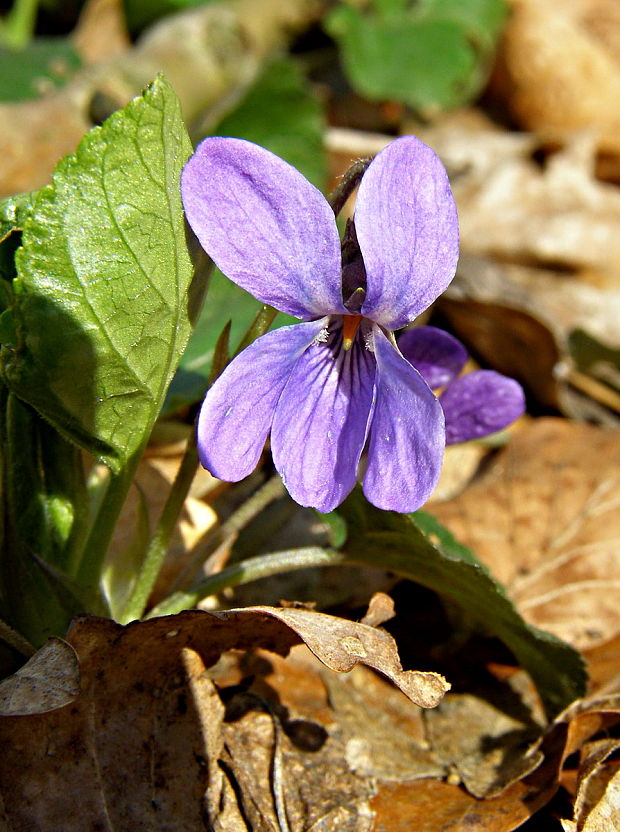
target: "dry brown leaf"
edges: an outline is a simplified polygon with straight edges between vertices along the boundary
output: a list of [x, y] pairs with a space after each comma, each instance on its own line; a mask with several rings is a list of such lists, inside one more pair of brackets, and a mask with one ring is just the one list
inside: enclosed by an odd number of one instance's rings
[[[370, 627], [305, 610], [260, 608], [211, 614], [197, 611], [120, 626], [109, 620], [86, 617], [73, 623], [67, 638], [79, 657], [82, 679], [81, 693], [71, 704], [48, 713], [19, 718], [0, 717], [0, 788], [9, 822], [19, 828], [60, 829], [75, 832], [101, 824], [111, 830], [205, 829], [215, 818], [205, 818], [203, 801], [206, 792], [211, 808], [224, 806], [225, 815], [217, 821], [221, 830], [234, 830], [248, 807], [236, 813], [238, 777], [252, 778], [232, 728], [224, 731], [221, 701], [205, 669], [215, 664], [225, 651], [260, 647], [284, 654], [295, 644], [305, 640], [316, 655], [331, 668], [345, 670], [360, 662], [376, 667], [396, 682], [410, 697], [427, 703], [439, 699], [447, 684], [437, 675], [402, 671], [391, 636]], [[368, 794], [369, 784], [360, 785], [343, 762], [333, 782], [325, 770], [330, 753], [339, 751], [326, 743], [325, 756], [312, 781], [331, 783], [325, 792], [316, 792], [317, 801], [292, 832], [307, 830], [306, 819], [312, 817], [313, 830], [330, 829], [336, 820], [352, 832], [369, 829], [369, 811], [361, 794]], [[293, 817], [302, 817], [301, 805], [313, 800], [303, 781], [302, 768], [315, 764], [309, 759], [292, 762], [293, 747], [279, 735], [263, 752], [257, 749], [256, 771], [265, 771], [267, 753], [272, 753], [271, 768], [279, 760], [293, 772], [278, 800], [288, 804]], [[248, 722], [267, 734], [278, 730], [267, 707], [269, 722], [249, 716]], [[274, 829], [268, 808], [257, 806], [257, 828]], [[334, 796], [346, 780], [351, 788], [351, 795]], [[217, 759], [230, 760], [223, 773]], [[254, 791], [244, 796], [256, 806]]]
[[80, 689], [80, 671], [76, 652], [70, 644], [60, 638], [52, 637], [14, 674], [0, 682], [0, 716], [16, 716], [42, 714], [65, 706], [75, 699]]
[[479, 479], [457, 499], [432, 505], [432, 512], [487, 565], [507, 589], [516, 606], [528, 621], [552, 632], [580, 648], [592, 647], [620, 634], [620, 532], [618, 507], [620, 503], [620, 435], [618, 431], [553, 419], [540, 419], [517, 433]]
[[76, 27], [72, 34], [72, 40], [83, 61], [87, 63], [93, 63], [119, 55], [130, 47], [131, 43], [127, 30], [122, 0], [88, 0], [83, 7]]
[[620, 750], [620, 739], [603, 739], [589, 744], [584, 748], [579, 770], [577, 795], [574, 808], [574, 821], [562, 821], [565, 832], [609, 832], [620, 828], [620, 773], [617, 762], [610, 762], [609, 758]]
[[404, 781], [427, 777], [443, 777], [447, 772], [445, 765], [434, 753], [427, 739], [420, 709], [385, 681], [364, 667], [358, 667], [345, 676], [336, 676], [323, 673], [323, 679], [329, 691], [329, 700], [339, 727], [346, 741], [346, 755], [350, 768], [358, 774], [386, 781]]
[[513, 0], [511, 14], [504, 32], [495, 82], [496, 89], [503, 96], [512, 112], [523, 126], [553, 140], [563, 139], [579, 130], [588, 129], [594, 131], [601, 149], [617, 153], [620, 149], [620, 11], [616, 0]]
[[480, 694], [455, 694], [447, 697], [426, 721], [429, 742], [437, 759], [462, 782], [469, 793], [478, 798], [489, 798], [500, 794], [510, 785], [522, 779], [536, 769], [542, 761], [542, 754], [538, 746], [542, 725], [533, 721], [532, 715], [519, 699], [507, 697], [504, 690], [503, 700], [497, 696], [486, 698]]
[[499, 796], [483, 800], [477, 799], [458, 786], [430, 779], [399, 783], [380, 783], [377, 796], [370, 803], [377, 816], [373, 832], [456, 832], [462, 830], [469, 832], [512, 832], [549, 801], [557, 789], [558, 777], [565, 737], [565, 726], [561, 726], [544, 741], [542, 751], [545, 760], [536, 770], [522, 780], [511, 785]]
[[241, 614], [245, 618], [249, 613], [264, 614], [280, 621], [295, 631], [316, 657], [330, 669], [340, 672], [349, 672], [356, 664], [364, 664], [378, 671], [389, 679], [414, 703], [425, 708], [436, 707], [450, 686], [442, 676], [434, 672], [403, 671], [398, 656], [394, 639], [386, 631], [305, 609], [283, 609], [258, 606], [250, 609], [216, 613], [225, 622], [230, 615], [237, 619]]
[[377, 627], [396, 616], [394, 601], [390, 596], [383, 592], [376, 592], [370, 599], [367, 612], [361, 620], [361, 623], [374, 627]]

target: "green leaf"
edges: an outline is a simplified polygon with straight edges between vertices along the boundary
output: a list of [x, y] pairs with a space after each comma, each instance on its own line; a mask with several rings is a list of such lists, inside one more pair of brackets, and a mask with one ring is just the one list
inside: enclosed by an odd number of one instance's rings
[[344, 546], [348, 535], [348, 531], [347, 524], [342, 515], [337, 511], [333, 511], [328, 513], [324, 513], [316, 512], [317, 515], [321, 522], [323, 522], [327, 530], [329, 541], [329, 545], [335, 548], [340, 548]]
[[6, 392], [6, 387], [0, 383], [2, 483], [2, 538], [0, 566], [0, 616], [7, 620], [33, 643], [40, 644], [51, 634], [63, 634], [72, 616], [86, 608], [46, 570], [45, 559], [57, 567], [64, 567], [69, 539], [84, 503], [84, 484], [81, 458], [77, 449], [67, 444], [34, 410]]
[[427, 0], [411, 5], [389, 0], [374, 0], [367, 13], [346, 4], [340, 4], [326, 18], [325, 27], [341, 47], [344, 67], [352, 86], [362, 95], [372, 100], [398, 100], [425, 114], [431, 114], [437, 110], [453, 108], [472, 100], [481, 90], [486, 80], [495, 43], [506, 16], [506, 0], [477, 0], [465, 4], [456, 0]]
[[471, 551], [456, 541], [449, 531], [430, 515], [423, 512], [406, 515], [378, 510], [364, 501], [358, 490], [338, 509], [347, 522], [349, 533], [344, 551], [354, 559], [379, 564], [431, 589], [456, 604], [482, 632], [499, 638], [512, 652], [519, 663], [532, 676], [550, 717], [584, 694], [586, 679], [584, 663], [579, 653], [560, 639], [525, 622], [509, 599], [504, 589]]
[[15, 394], [30, 404], [62, 434], [100, 458], [117, 472], [141, 452], [161, 407], [168, 386], [190, 334], [187, 295], [193, 272], [186, 242], [179, 186], [181, 168], [191, 152], [176, 96], [166, 80], [160, 77], [140, 96], [85, 136], [75, 153], [59, 163], [51, 183], [36, 195], [32, 212], [24, 224], [21, 249], [16, 254], [18, 276], [13, 282], [15, 297], [12, 311], [18, 338], [15, 348], [3, 347], [1, 355], [4, 378]]
[[10, 518], [13, 538], [18, 538], [25, 549], [65, 572], [71, 567], [67, 559], [69, 539], [86, 506], [86, 489], [83, 470], [83, 461], [79, 449], [62, 438], [58, 432], [29, 406], [10, 396], [6, 411], [7, 427], [7, 442], [3, 454], [5, 461], [3, 495]]
[[[280, 156], [298, 169], [317, 187], [323, 187], [326, 180], [326, 163], [323, 145], [323, 120], [320, 106], [308, 89], [298, 65], [289, 58], [279, 58], [267, 67], [236, 109], [219, 124], [215, 131], [219, 135], [233, 136], [255, 142]], [[225, 323], [231, 321], [230, 343], [237, 344], [261, 308], [260, 302], [231, 282], [216, 269], [210, 281], [208, 297], [171, 387], [165, 410], [169, 413], [200, 400], [206, 392], [216, 342]], [[292, 318], [280, 313], [274, 321], [273, 328], [297, 322]]]
[[11, 102], [36, 98], [49, 91], [61, 87], [81, 66], [80, 57], [70, 41], [63, 38], [51, 38], [49, 39], [37, 39], [22, 49], [0, 48], [0, 101]]

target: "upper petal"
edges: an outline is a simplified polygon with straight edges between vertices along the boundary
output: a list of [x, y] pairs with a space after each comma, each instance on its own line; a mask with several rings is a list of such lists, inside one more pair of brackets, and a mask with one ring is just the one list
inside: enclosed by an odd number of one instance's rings
[[201, 462], [214, 476], [227, 481], [237, 481], [248, 475], [255, 467], [271, 427], [276, 404], [296, 362], [325, 326], [326, 319], [279, 328], [260, 337], [235, 358], [209, 390], [202, 406], [198, 421], [198, 449]]
[[212, 137], [204, 140], [187, 163], [182, 173], [181, 188], [183, 203], [188, 221], [206, 252], [229, 278], [263, 302], [291, 315], [302, 318], [346, 311], [342, 305], [340, 241], [333, 213], [321, 193], [294, 168], [275, 155], [253, 143], [233, 138]]
[[525, 408], [524, 393], [519, 383], [494, 371], [482, 370], [472, 372], [453, 381], [439, 398], [445, 414], [446, 424], [446, 444], [453, 444], [483, 437], [504, 428], [521, 416]]
[[375, 354], [377, 363], [376, 400], [371, 425], [367, 466], [363, 483], [363, 490], [369, 501], [380, 508], [404, 512], [414, 511], [426, 501], [436, 485], [441, 469], [445, 437], [443, 412], [440, 404], [420, 374], [392, 345], [381, 331], [375, 326], [374, 331]]
[[398, 337], [398, 347], [403, 356], [418, 370], [428, 385], [433, 389], [443, 387], [450, 383], [463, 369], [468, 357], [467, 351], [461, 342], [447, 332], [431, 326], [420, 326], [405, 331]]
[[458, 258], [458, 221], [455, 203], [444, 166], [431, 148], [413, 136], [405, 136], [393, 142], [377, 155], [362, 178], [355, 207], [355, 227], [366, 270], [367, 288], [361, 313], [391, 330], [400, 328], [412, 320], [422, 311], [447, 287], [454, 275]]
[[313, 507], [323, 512], [330, 511], [342, 502], [355, 485], [358, 464], [365, 442], [374, 389], [375, 363], [373, 355], [365, 348], [359, 335], [352, 348], [346, 352], [340, 348], [343, 334], [339, 331], [330, 343], [315, 344], [308, 348], [293, 369], [276, 409], [272, 429], [271, 444], [274, 463], [292, 497], [301, 505]]

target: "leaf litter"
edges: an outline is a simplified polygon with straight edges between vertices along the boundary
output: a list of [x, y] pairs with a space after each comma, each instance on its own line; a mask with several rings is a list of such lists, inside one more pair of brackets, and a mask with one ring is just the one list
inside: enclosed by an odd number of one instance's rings
[[580, 649], [592, 648], [620, 635], [620, 582], [617, 578], [620, 565], [618, 506], [620, 502], [620, 444], [617, 430], [554, 419], [540, 419], [520, 431], [469, 488], [454, 500], [433, 504], [432, 511], [464, 543], [471, 547], [507, 589], [515, 605], [529, 622], [551, 632]]
[[[360, 663], [374, 667], [393, 681], [410, 699], [427, 707], [435, 705], [449, 686], [439, 674], [402, 670], [393, 639], [383, 630], [302, 609], [255, 608], [217, 613], [189, 612], [121, 627], [110, 620], [87, 617], [75, 620], [66, 639], [80, 659], [81, 691], [65, 706], [27, 718], [1, 717], [0, 728], [5, 753], [0, 764], [0, 789], [10, 823], [19, 826], [75, 830], [105, 822], [110, 829], [168, 829], [173, 818], [177, 828], [200, 829], [217, 820], [220, 829], [247, 828], [239, 824], [251, 820], [251, 829], [280, 829], [278, 817], [287, 811], [290, 829], [331, 829], [336, 818], [343, 829], [369, 830], [371, 815], [366, 802], [372, 786], [349, 769], [342, 747], [312, 726], [305, 731], [282, 727], [271, 704], [247, 689], [247, 681], [218, 690], [206, 671], [227, 651], [262, 647], [283, 655], [302, 640], [326, 667], [343, 672]], [[323, 759], [314, 758], [314, 779], [308, 777], [306, 755], [322, 751]]]

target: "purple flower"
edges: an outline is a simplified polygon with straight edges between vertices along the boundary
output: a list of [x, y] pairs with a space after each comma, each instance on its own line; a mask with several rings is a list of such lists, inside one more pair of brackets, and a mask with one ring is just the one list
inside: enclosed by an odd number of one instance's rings
[[[434, 152], [416, 137], [397, 138], [372, 161], [359, 185], [354, 222], [341, 245], [333, 213], [323, 196], [296, 169], [257, 145], [233, 138], [209, 138], [202, 142], [182, 173], [182, 195], [187, 218], [204, 249], [229, 278], [267, 304], [300, 319], [301, 323], [266, 333], [235, 358], [207, 393], [198, 422], [198, 443], [201, 463], [221, 480], [239, 481], [255, 468], [269, 433], [274, 463], [293, 499], [326, 513], [339, 505], [355, 485], [363, 450], [367, 450], [362, 489], [377, 507], [412, 512], [427, 500], [439, 477], [445, 442], [444, 408], [454, 436], [479, 435], [471, 427], [485, 423], [487, 432], [503, 427], [489, 414], [476, 423], [476, 407], [483, 407], [492, 379], [459, 392], [458, 361], [450, 359], [445, 340], [411, 343], [422, 363], [416, 370], [395, 343], [392, 332], [412, 321], [445, 289], [454, 275], [458, 254], [458, 229], [456, 209], [445, 170]], [[440, 404], [430, 387], [448, 385]]]
[[430, 326], [421, 326], [403, 332], [398, 339], [398, 347], [404, 357], [414, 365], [432, 390], [443, 388], [439, 398], [445, 417], [445, 432], [446, 444], [454, 444], [484, 437], [509, 425], [523, 413], [525, 406], [523, 390], [516, 381], [491, 370], [478, 370], [459, 377], [468, 359], [467, 350], [458, 340], [446, 332]]

